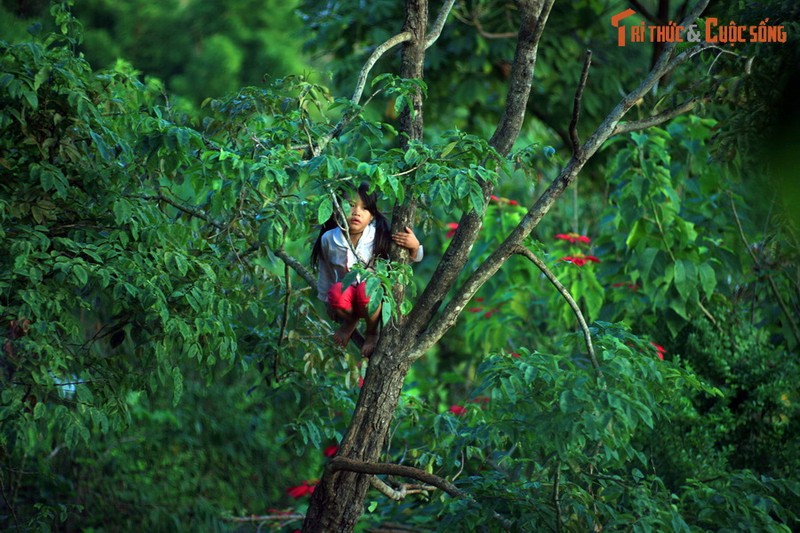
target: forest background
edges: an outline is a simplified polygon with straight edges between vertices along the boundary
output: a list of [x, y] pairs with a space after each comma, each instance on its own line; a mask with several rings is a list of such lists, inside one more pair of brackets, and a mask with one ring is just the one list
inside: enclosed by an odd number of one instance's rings
[[[684, 17], [692, 3], [584, 1], [554, 4], [541, 42], [526, 122], [512, 151], [490, 172], [485, 161], [499, 158], [487, 142], [502, 112], [515, 48], [518, 10], [514, 1], [459, 0], [425, 59], [424, 138], [400, 149], [399, 118], [421, 86], [399, 78], [399, 48], [382, 56], [367, 81], [363, 109], [350, 99], [363, 64], [376, 47], [400, 31], [405, 9], [399, 2], [146, 1], [20, 2], [3, 0], [0, 23], [3, 68], [0, 74], [0, 382], [0, 528], [14, 530], [299, 530], [313, 489], [343, 440], [367, 370], [356, 349], [334, 348], [331, 325], [310, 286], [308, 256], [319, 225], [336, 209], [330, 192], [367, 177], [381, 193], [384, 213], [412, 197], [418, 204], [414, 224], [427, 256], [412, 272], [390, 263], [369, 288], [382, 299], [389, 328], [427, 286], [464, 213], [480, 212], [483, 225], [459, 279], [464, 281], [516, 227], [571, 156], [574, 135], [586, 136], [646, 74], [665, 48], [657, 43], [619, 43], [610, 16], [632, 7], [637, 13], [630, 23], [658, 24]], [[538, 267], [522, 255], [511, 259], [472, 296], [455, 324], [408, 372], [382, 459], [453, 482], [457, 492], [440, 490], [418, 479], [383, 478], [392, 490], [370, 490], [357, 531], [487, 530], [788, 531], [800, 529], [800, 363], [800, 298], [798, 156], [800, 121], [796, 92], [800, 70], [800, 6], [786, 2], [712, 2], [704, 16], [742, 25], [783, 25], [787, 42], [736, 44], [711, 49], [674, 71], [633, 105], [630, 120], [645, 120], [692, 97], [692, 109], [654, 127], [621, 133], [607, 142], [524, 243], [565, 286], [588, 322], [597, 358], [590, 356], [574, 312]], [[354, 115], [324, 149], [307, 157], [302, 143], [325, 138], [348, 112]], [[571, 125], [586, 49], [593, 50], [576, 127]], [[409, 282], [405, 304], [391, 299], [391, 285]], [[483, 182], [493, 183], [492, 195], [481, 197]]]

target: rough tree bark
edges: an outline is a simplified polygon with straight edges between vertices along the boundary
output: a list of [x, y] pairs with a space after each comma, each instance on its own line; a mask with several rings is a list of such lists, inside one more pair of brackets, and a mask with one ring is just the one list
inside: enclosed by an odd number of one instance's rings
[[[656, 125], [692, 108], [696, 100], [690, 100], [666, 112], [638, 121], [621, 123], [626, 112], [662, 78], [680, 64], [709, 46], [702, 44], [673, 56], [675, 45], [667, 45], [651, 71], [637, 88], [627, 94], [583, 144], [579, 144], [575, 134], [573, 142], [574, 153], [559, 175], [530, 209], [521, 222], [491, 256], [474, 271], [464, 284], [456, 289], [442, 310], [441, 305], [450, 294], [477, 237], [482, 218], [475, 212], [466, 213], [429, 283], [408, 316], [387, 326], [371, 359], [359, 399], [346, 435], [341, 444], [338, 455], [342, 460], [330, 463], [312, 497], [303, 527], [304, 532], [352, 531], [362, 512], [371, 473], [379, 473], [377, 467], [404, 381], [411, 364], [437, 342], [454, 323], [466, 304], [480, 287], [513, 255], [519, 253], [523, 242], [596, 151], [612, 135]], [[532, 85], [538, 45], [554, 0], [517, 0], [520, 26], [504, 112], [489, 143], [502, 155], [507, 155], [519, 135]], [[404, 44], [400, 76], [421, 79], [425, 48], [431, 44], [426, 42], [427, 0], [407, 0], [403, 33], [395, 37]], [[422, 101], [419, 93], [413, 100], [414, 114], [407, 111], [401, 116], [401, 132], [407, 137], [401, 142], [422, 138]], [[412, 198], [406, 205], [396, 206], [393, 215], [393, 230], [411, 224], [416, 209]], [[704, 10], [709, 0], [701, 0], [697, 7], [681, 25], [686, 26]], [[482, 182], [484, 201], [488, 201], [493, 185]], [[391, 252], [393, 260], [401, 259], [402, 252], [396, 249]], [[362, 465], [348, 469], [348, 465]]]

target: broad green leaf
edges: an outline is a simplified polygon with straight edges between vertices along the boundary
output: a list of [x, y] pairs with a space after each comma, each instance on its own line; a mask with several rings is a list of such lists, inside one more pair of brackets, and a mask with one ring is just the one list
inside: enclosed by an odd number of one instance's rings
[[325, 224], [330, 218], [333, 213], [333, 204], [331, 199], [326, 196], [322, 200], [318, 208], [317, 215], [317, 219], [319, 224]]

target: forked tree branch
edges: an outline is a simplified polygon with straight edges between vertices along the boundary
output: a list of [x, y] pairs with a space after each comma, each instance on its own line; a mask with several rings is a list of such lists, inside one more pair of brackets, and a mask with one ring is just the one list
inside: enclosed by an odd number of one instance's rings
[[[416, 479], [428, 485], [441, 489], [453, 497], [462, 498], [478, 503], [471, 495], [461, 490], [445, 479], [417, 468], [389, 463], [375, 463], [353, 460], [341, 456], [337, 456], [329, 462], [327, 468], [333, 472], [344, 470], [358, 473], [375, 475], [380, 474], [385, 474]], [[511, 529], [512, 522], [493, 511], [493, 516], [502, 523], [506, 529]]]
[[[350, 102], [355, 106], [359, 104], [371, 70], [380, 58], [397, 45], [413, 40], [413, 34], [408, 31], [404, 31], [388, 39], [374, 50], [362, 67]], [[350, 111], [343, 116], [333, 129], [320, 139], [316, 147], [310, 143], [308, 147], [308, 155], [312, 157], [319, 155], [330, 142], [341, 134], [344, 129], [355, 117], [359, 113], [355, 111]], [[426, 35], [425, 48], [431, 47], [439, 37], [455, 0], [446, 0], [439, 13], [431, 32]]]
[[391, 486], [376, 476], [371, 476], [370, 481], [371, 486], [389, 498], [395, 501], [401, 501], [410, 495], [433, 491], [436, 487], [428, 485], [419, 485], [401, 484], [400, 488], [396, 489]]
[[392, 475], [415, 479], [421, 481], [426, 484], [440, 489], [452, 496], [462, 498], [470, 496], [445, 479], [417, 468], [404, 465], [400, 465], [389, 463], [373, 463], [354, 460], [341, 456], [337, 456], [328, 463], [327, 468], [334, 472], [341, 470], [345, 470], [359, 473], [377, 475], [381, 474]]
[[[504, 110], [496, 131], [488, 143], [503, 156], [509, 153], [521, 130], [526, 108], [532, 85], [539, 42], [543, 33], [554, 0], [528, 0], [519, 2], [521, 21]], [[403, 342], [407, 344], [415, 343], [420, 332], [426, 328], [439, 306], [455, 283], [469, 256], [469, 251], [477, 237], [482, 218], [473, 210], [462, 216], [455, 234], [432, 276], [436, 282], [427, 285], [408, 317], [405, 329]], [[488, 183], [482, 183], [482, 191], [486, 203], [493, 187]]]
[[[578, 153], [573, 155], [559, 174], [531, 207], [515, 229], [511, 232], [505, 240], [468, 278], [445, 307], [435, 318], [429, 319], [429, 325], [423, 333], [414, 338], [415, 344], [410, 357], [413, 361], [422, 356], [456, 321], [461, 312], [480, 287], [508, 260], [568, 187], [575, 179], [586, 163], [612, 135], [622, 117], [667, 73], [702, 51], [708, 49], [710, 45], [702, 43], [673, 57], [671, 57], [677, 43], [669, 43], [654, 66], [639, 86], [625, 96], [614, 108], [582, 146]], [[710, 0], [701, 0], [681, 25], [687, 27], [700, 15], [708, 4]], [[662, 116], [663, 122], [668, 118]]]
[[566, 288], [560, 282], [542, 260], [536, 256], [531, 250], [523, 246], [518, 246], [514, 252], [525, 257], [537, 266], [567, 302], [575, 315], [582, 331], [590, 359], [599, 377], [603, 377], [603, 373], [596, 356], [591, 338], [591, 332], [580, 308]]

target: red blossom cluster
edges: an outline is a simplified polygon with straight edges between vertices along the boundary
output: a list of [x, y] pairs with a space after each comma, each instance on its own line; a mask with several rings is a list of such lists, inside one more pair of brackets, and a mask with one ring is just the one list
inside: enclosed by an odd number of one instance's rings
[[453, 405], [449, 408], [449, 412], [457, 416], [463, 416], [465, 415], [467, 411], [465, 407], [463, 406], [457, 405]]
[[498, 197], [495, 195], [491, 195], [489, 200], [498, 203], [504, 203], [510, 205], [515, 206], [519, 205], [519, 202], [515, 200], [511, 200], [503, 197]]
[[565, 240], [571, 243], [590, 244], [591, 240], [588, 236], [582, 235], [572, 232], [564, 234], [565, 233], [556, 234], [555, 237], [557, 239]]
[[664, 360], [664, 356], [666, 353], [666, 349], [661, 346], [651, 341], [650, 343], [656, 350], [658, 359], [663, 360]]
[[333, 444], [327, 447], [323, 450], [323, 454], [325, 457], [332, 458], [338, 453], [339, 447], [337, 444]]
[[449, 229], [449, 230], [446, 234], [446, 238], [449, 238], [448, 239], [453, 237], [457, 228], [458, 228], [459, 224], [455, 222], [451, 222], [446, 224], [446, 225]]
[[573, 256], [565, 256], [560, 259], [564, 261], [570, 262], [578, 267], [582, 267], [588, 262], [593, 262], [598, 263], [601, 261], [595, 256], [591, 255], [587, 256], [580, 254]]
[[639, 287], [639, 285], [634, 283], [616, 283], [612, 284], [613, 289], [614, 288], [620, 288], [624, 287], [630, 289], [635, 292], [637, 292]]
[[287, 494], [294, 499], [298, 499], [304, 496], [311, 495], [314, 491], [317, 485], [317, 481], [311, 482], [306, 480], [301, 483], [301, 485], [291, 487], [287, 489]]

